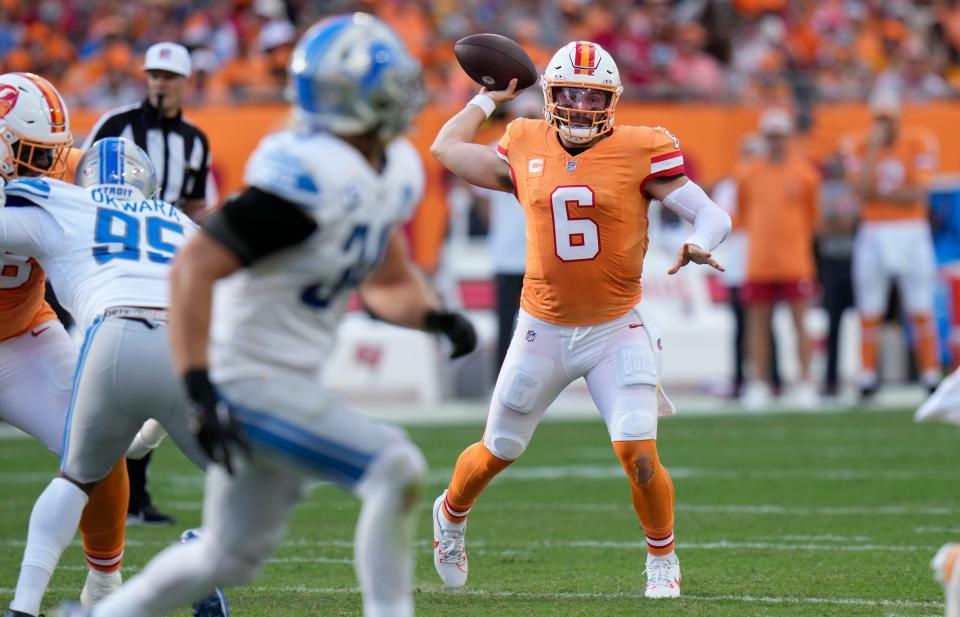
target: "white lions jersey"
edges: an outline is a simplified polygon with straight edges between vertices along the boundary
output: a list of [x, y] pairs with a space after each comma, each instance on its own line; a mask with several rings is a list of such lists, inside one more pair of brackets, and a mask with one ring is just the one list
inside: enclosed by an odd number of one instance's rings
[[168, 275], [173, 256], [196, 229], [196, 225], [173, 205], [163, 201], [146, 199], [137, 191], [124, 186], [108, 185], [84, 188], [53, 179], [25, 178], [12, 181], [6, 187], [6, 208], [0, 211], [0, 249], [35, 257], [44, 269], [60, 302], [74, 317], [81, 328], [87, 328], [106, 309], [113, 306], [167, 307], [169, 303]]
[[297, 204], [317, 222], [318, 229], [303, 242], [265, 257], [217, 283], [212, 331], [212, 373], [216, 381], [267, 374], [271, 366], [311, 373], [319, 372], [332, 349], [336, 328], [353, 289], [381, 262], [390, 233], [411, 215], [422, 194], [424, 180], [421, 158], [409, 142], [399, 138], [387, 146], [385, 169], [378, 175], [359, 151], [334, 136], [291, 129], [265, 137], [246, 164], [245, 184]]

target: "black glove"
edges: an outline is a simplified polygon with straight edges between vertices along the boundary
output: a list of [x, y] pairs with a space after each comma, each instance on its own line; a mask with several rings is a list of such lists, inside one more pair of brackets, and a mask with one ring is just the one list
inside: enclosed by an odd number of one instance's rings
[[425, 321], [426, 328], [430, 331], [443, 334], [449, 339], [453, 346], [453, 350], [450, 356], [451, 359], [460, 357], [469, 353], [475, 349], [477, 342], [477, 335], [471, 323], [463, 315], [453, 312], [431, 310], [426, 314]]
[[236, 446], [249, 455], [249, 446], [241, 437], [231, 417], [226, 403], [219, 398], [206, 369], [191, 369], [183, 377], [189, 399], [188, 424], [202, 450], [213, 462], [224, 465], [228, 473], [233, 474], [231, 461], [232, 451]]

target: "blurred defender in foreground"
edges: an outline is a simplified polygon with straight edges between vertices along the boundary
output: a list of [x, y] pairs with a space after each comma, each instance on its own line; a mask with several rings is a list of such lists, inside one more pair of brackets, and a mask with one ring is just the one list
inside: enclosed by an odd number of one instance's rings
[[[245, 169], [247, 188], [210, 217], [178, 258], [172, 276], [171, 341], [175, 365], [189, 394], [198, 442], [217, 463], [207, 473], [203, 536], [167, 549], [148, 564], [143, 572], [93, 610], [95, 617], [155, 616], [185, 605], [213, 586], [245, 584], [256, 577], [262, 564], [284, 537], [289, 518], [311, 475], [331, 479], [363, 501], [355, 538], [355, 564], [367, 617], [407, 617], [413, 614], [413, 527], [419, 484], [426, 468], [422, 455], [401, 430], [360, 416], [318, 382], [351, 291], [357, 288], [366, 307], [380, 318], [407, 327], [443, 333], [453, 344], [455, 356], [472, 351], [476, 333], [462, 316], [442, 311], [409, 259], [400, 224], [412, 214], [423, 189], [422, 163], [412, 145], [401, 137], [423, 99], [419, 67], [392, 30], [372, 16], [360, 13], [329, 18], [310, 29], [299, 41], [290, 64], [290, 85], [297, 125], [263, 139]], [[216, 314], [210, 319], [216, 282]], [[249, 448], [249, 457], [234, 455]]]

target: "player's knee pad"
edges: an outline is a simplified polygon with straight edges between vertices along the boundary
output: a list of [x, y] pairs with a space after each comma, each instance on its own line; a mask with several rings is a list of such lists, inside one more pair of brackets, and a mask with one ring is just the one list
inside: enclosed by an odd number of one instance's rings
[[483, 441], [483, 445], [495, 456], [500, 459], [511, 461], [515, 460], [521, 456], [529, 442], [529, 438], [516, 433], [512, 433], [501, 426], [493, 430], [489, 430], [484, 434]]
[[612, 410], [603, 414], [607, 420], [609, 433], [612, 441], [655, 440], [657, 436], [658, 420], [657, 395], [656, 386], [640, 386], [631, 388], [629, 393], [625, 393], [615, 399]]
[[409, 441], [403, 440], [387, 447], [371, 464], [361, 484], [361, 494], [365, 486], [388, 486], [404, 488], [419, 484], [426, 472], [427, 467], [425, 459], [419, 449]]

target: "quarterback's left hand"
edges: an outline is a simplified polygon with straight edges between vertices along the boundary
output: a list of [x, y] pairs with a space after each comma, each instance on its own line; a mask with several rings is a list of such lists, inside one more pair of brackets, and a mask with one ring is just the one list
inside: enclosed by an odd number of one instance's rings
[[471, 352], [475, 349], [477, 342], [477, 335], [472, 325], [463, 315], [453, 312], [430, 310], [425, 317], [425, 323], [427, 330], [445, 335], [453, 345], [453, 350], [450, 356], [451, 359], [458, 358]]
[[672, 275], [679, 271], [679, 269], [691, 262], [699, 264], [706, 264], [721, 272], [725, 271], [724, 267], [719, 264], [712, 256], [710, 252], [692, 244], [685, 243], [680, 250], [676, 261], [672, 267], [668, 270], [668, 274]]

